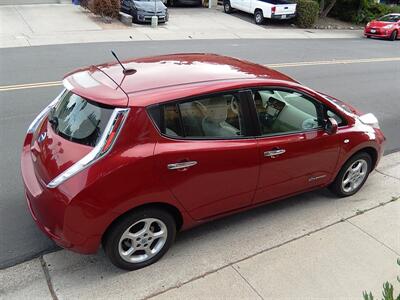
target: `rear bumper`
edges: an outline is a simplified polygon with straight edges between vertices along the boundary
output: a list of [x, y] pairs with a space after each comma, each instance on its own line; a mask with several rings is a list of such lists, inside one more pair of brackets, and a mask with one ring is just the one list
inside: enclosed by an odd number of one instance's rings
[[[21, 157], [21, 170], [25, 191], [27, 204], [33, 219], [41, 231], [44, 233], [58, 245], [65, 248], [81, 253], [92, 253], [96, 252], [100, 244], [101, 236], [88, 231], [85, 222], [80, 214], [77, 218], [75, 214], [75, 209], [71, 207], [71, 199], [58, 189], [48, 189], [37, 177], [35, 173], [29, 147], [24, 145]], [[79, 226], [80, 230], [76, 230], [76, 223], [80, 223]]]
[[[296, 14], [294, 13], [292, 14], [271, 14], [271, 19], [280, 20], [292, 19], [292, 18], [296, 17]], [[286, 17], [283, 17], [284, 16]]]

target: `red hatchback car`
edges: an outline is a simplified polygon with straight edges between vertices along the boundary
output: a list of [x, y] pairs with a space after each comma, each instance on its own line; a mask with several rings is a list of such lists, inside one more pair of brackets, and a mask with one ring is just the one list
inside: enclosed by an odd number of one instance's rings
[[63, 81], [65, 89], [46, 109], [41, 112], [29, 127], [22, 151], [21, 166], [28, 205], [33, 218], [42, 231], [61, 246], [81, 253], [95, 253], [102, 243], [107, 255], [116, 266], [130, 270], [141, 268], [157, 261], [173, 243], [177, 231], [187, 229], [203, 222], [300, 193], [328, 186], [339, 196], [348, 196], [358, 192], [382, 155], [385, 138], [373, 114], [362, 115], [353, 108], [338, 100], [305, 87], [286, 75], [260, 65], [228, 57], [211, 54], [176, 54], [136, 59], [124, 62], [125, 70], [118, 64], [105, 64], [82, 69], [67, 75]]
[[382, 17], [377, 20], [374, 20], [366, 24], [364, 31], [364, 35], [368, 38], [373, 37], [378, 37], [387, 38], [393, 41], [399, 38], [400, 26], [400, 14], [389, 14]]

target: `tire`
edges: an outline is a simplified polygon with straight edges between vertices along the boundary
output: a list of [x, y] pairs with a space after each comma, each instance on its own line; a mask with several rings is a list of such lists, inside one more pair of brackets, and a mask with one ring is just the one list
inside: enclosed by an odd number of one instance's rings
[[262, 10], [259, 10], [259, 9], [254, 12], [254, 20], [257, 25], [261, 25], [264, 24], [265, 20], [265, 18], [264, 18]]
[[[334, 182], [330, 185], [329, 189], [339, 197], [345, 197], [353, 195], [359, 191], [362, 187], [366, 181], [372, 168], [372, 161], [371, 157], [368, 153], [364, 152], [360, 152], [351, 157], [342, 167], [340, 171], [336, 177]], [[359, 169], [362, 171], [355, 171]], [[348, 183], [344, 184], [346, 180]], [[353, 187], [350, 186], [353, 185]]]
[[366, 35], [366, 38], [371, 38], [371, 36], [370, 35]]
[[229, 1], [224, 1], [224, 12], [228, 14], [232, 13], [232, 9], [233, 10], [231, 6], [230, 1], [228, 0]]
[[[103, 240], [103, 247], [106, 254], [110, 260], [116, 267], [130, 271], [135, 270], [151, 265], [160, 259], [168, 250], [174, 242], [176, 234], [176, 223], [172, 215], [162, 209], [154, 208], [149, 208], [136, 211], [123, 216], [115, 222], [107, 232]], [[145, 230], [147, 224], [148, 230]], [[124, 252], [127, 255], [123, 256]]]
[[394, 30], [391, 35], [390, 38], [391, 41], [393, 41], [397, 40], [397, 36], [398, 34], [397, 30]]

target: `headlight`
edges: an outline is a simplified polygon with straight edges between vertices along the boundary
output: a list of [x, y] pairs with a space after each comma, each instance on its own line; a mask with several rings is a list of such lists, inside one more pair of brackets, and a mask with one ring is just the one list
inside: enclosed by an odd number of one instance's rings
[[370, 22], [369, 21], [366, 25], [366, 27], [369, 27], [370, 26]]
[[390, 29], [395, 25], [392, 24], [390, 24], [383, 27], [385, 29]]
[[380, 128], [378, 120], [372, 113], [368, 113], [358, 117], [358, 118], [363, 124], [371, 126], [378, 129]]

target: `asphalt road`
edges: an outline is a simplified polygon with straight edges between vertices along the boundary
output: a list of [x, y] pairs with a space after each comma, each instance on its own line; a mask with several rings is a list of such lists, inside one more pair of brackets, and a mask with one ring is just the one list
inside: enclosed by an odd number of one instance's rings
[[[353, 60], [360, 59], [400, 57], [400, 42], [360, 39], [348, 40], [332, 39], [314, 40], [207, 40], [84, 44], [0, 49], [0, 86], [53, 81], [60, 81], [65, 73], [78, 67], [112, 60], [111, 49], [117, 52], [122, 59], [131, 57], [183, 52], [212, 52], [246, 59], [263, 64], [320, 61], [339, 59]], [[27, 210], [19, 170], [19, 155], [26, 128], [37, 113], [54, 98], [61, 87], [44, 87], [31, 89], [0, 91], [0, 139], [1, 143], [0, 178], [0, 269], [56, 249], [55, 245], [37, 229]], [[380, 119], [381, 125], [388, 139], [387, 153], [400, 150], [400, 61], [298, 66], [279, 68], [279, 70], [295, 78], [311, 88], [330, 94], [355, 106], [365, 112], [373, 112]]]

